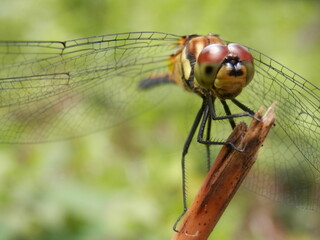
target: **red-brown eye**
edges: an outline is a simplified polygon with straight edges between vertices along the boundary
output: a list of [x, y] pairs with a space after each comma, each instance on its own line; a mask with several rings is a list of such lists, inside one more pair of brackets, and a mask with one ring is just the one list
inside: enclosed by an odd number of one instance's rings
[[198, 58], [198, 63], [221, 63], [229, 53], [229, 50], [227, 46], [226, 45], [218, 44], [212, 44], [210, 45], [209, 45], [202, 50]]
[[236, 43], [232, 43], [228, 44], [228, 50], [230, 54], [238, 57], [240, 61], [244, 61], [253, 62], [253, 58], [248, 49], [241, 45]]
[[254, 69], [253, 58], [248, 49], [239, 44], [231, 43], [227, 45], [217, 44], [212, 44], [205, 47], [199, 55], [194, 70], [196, 80], [199, 85], [200, 86], [206, 89], [212, 89], [218, 97], [225, 99], [236, 97], [247, 84], [252, 80], [254, 73]]

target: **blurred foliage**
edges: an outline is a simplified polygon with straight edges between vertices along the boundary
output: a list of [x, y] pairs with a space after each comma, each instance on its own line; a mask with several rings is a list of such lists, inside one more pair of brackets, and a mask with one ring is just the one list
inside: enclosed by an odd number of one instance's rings
[[[182, 209], [180, 154], [193, 115], [184, 100], [195, 98], [186, 95], [181, 101], [157, 106], [153, 110], [111, 129], [73, 140], [34, 145], [0, 145], [0, 239], [21, 240], [88, 239], [92, 240], [107, 239], [168, 239], [172, 234], [172, 226]], [[133, 0], [0, 0], [0, 40], [62, 40], [111, 33], [148, 30], [161, 31], [184, 35], [194, 33], [205, 34], [209, 32], [218, 33], [225, 39], [245, 44], [263, 52], [287, 66], [319, 86], [318, 61], [320, 50], [320, 5], [318, 1], [248, 0], [241, 1], [221, 0], [163, 0], [159, 1]], [[277, 239], [266, 237], [267, 225], [262, 221], [271, 215], [279, 232], [279, 239], [320, 239], [319, 214], [299, 210], [274, 203], [247, 192], [241, 190], [232, 202], [213, 233], [210, 239]], [[205, 173], [205, 164], [196, 150], [191, 158], [188, 189], [190, 197], [195, 192]], [[194, 100], [195, 108], [200, 103]]]

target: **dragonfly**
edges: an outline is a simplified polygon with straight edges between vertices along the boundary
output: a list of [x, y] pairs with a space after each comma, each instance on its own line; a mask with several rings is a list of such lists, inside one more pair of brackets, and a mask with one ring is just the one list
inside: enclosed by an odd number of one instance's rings
[[[200, 35], [194, 34], [182, 36], [159, 32], [130, 32], [126, 33], [112, 34], [63, 41], [0, 41], [0, 143], [18, 144], [23, 143], [37, 143], [67, 139], [84, 135], [116, 125], [153, 108], [169, 96], [182, 89], [187, 94], [192, 94], [203, 102], [195, 114], [195, 119], [182, 150], [182, 169], [190, 145], [194, 137], [206, 150], [209, 163], [212, 154], [210, 152], [214, 145], [228, 145], [235, 148], [234, 144], [224, 141], [240, 119], [252, 119], [255, 112], [262, 106], [270, 106], [273, 102], [277, 101], [276, 122], [259, 154], [258, 160], [243, 184], [256, 192], [274, 200], [320, 212], [320, 89], [309, 81], [266, 55], [250, 47], [223, 40], [216, 34]], [[183, 169], [182, 177], [183, 193], [185, 197], [185, 174]], [[184, 197], [184, 209], [187, 203]]]

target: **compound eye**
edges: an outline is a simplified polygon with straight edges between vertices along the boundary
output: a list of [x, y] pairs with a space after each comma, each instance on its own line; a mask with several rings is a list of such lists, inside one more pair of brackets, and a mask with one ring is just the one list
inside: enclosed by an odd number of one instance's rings
[[228, 46], [220, 44], [211, 44], [204, 48], [199, 55], [198, 60], [198, 62], [199, 64], [204, 63], [222, 63], [226, 56], [228, 56], [229, 52]]
[[253, 62], [253, 58], [251, 54], [248, 49], [241, 45], [236, 43], [232, 43], [228, 44], [228, 50], [231, 55], [236, 56], [238, 57], [240, 61], [244, 61]]
[[235, 43], [231, 43], [229, 44], [228, 45], [228, 49], [231, 57], [232, 56], [237, 57], [242, 64], [244, 65], [246, 72], [246, 85], [253, 79], [254, 73], [254, 66], [253, 61], [254, 61], [253, 57], [247, 48], [239, 44]]

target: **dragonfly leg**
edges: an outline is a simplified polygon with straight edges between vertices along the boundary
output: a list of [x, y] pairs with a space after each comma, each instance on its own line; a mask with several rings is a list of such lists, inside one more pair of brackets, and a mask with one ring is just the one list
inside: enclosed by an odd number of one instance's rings
[[[254, 115], [255, 113], [247, 107], [238, 101], [234, 99], [232, 99], [232, 103], [233, 101], [238, 107], [247, 112], [236, 114], [231, 114], [230, 109], [229, 108], [224, 100], [221, 100], [221, 104], [222, 103], [227, 114], [226, 116], [216, 116], [214, 106], [214, 99], [211, 97], [213, 96], [207, 95], [208, 103], [210, 109], [210, 113], [212, 120], [216, 120], [231, 119], [235, 118], [248, 116], [257, 120], [260, 121], [261, 119], [256, 118]], [[243, 108], [239, 107], [241, 106], [245, 108]], [[230, 114], [228, 114], [229, 112]]]
[[[220, 101], [222, 104], [226, 114], [228, 116], [232, 115], [230, 109], [225, 100], [220, 100]], [[230, 124], [232, 128], [233, 129], [234, 129], [236, 125], [234, 119], [235, 118], [228, 118]]]
[[[240, 149], [235, 146], [232, 142], [215, 141], [207, 140], [209, 139], [204, 140], [203, 134], [204, 136], [204, 131], [206, 124], [207, 121], [211, 121], [210, 115], [212, 115], [210, 105], [206, 105], [204, 111], [202, 120], [200, 124], [197, 140], [199, 143], [204, 144], [207, 146], [214, 145], [227, 145], [231, 147], [237, 151], [242, 152], [246, 149]], [[212, 119], [215, 120], [217, 119]]]
[[186, 181], [185, 162], [185, 157], [187, 153], [196, 130], [198, 126], [203, 115], [203, 114], [205, 107], [205, 101], [203, 101], [202, 105], [197, 114], [195, 119], [188, 136], [183, 148], [181, 163], [182, 171], [182, 183], [183, 203], [183, 211], [179, 216], [176, 221], [173, 227], [174, 232], [178, 232], [177, 228], [177, 225], [186, 212], [187, 210], [186, 185]]
[[[179, 215], [172, 229], [176, 232], [178, 232], [177, 225], [187, 211], [186, 190], [186, 184], [185, 161], [185, 157], [187, 153], [194, 135], [199, 125], [200, 125], [198, 134], [197, 139], [198, 142], [203, 144], [206, 146], [207, 160], [207, 166], [209, 171], [211, 163], [210, 145], [227, 145], [240, 152], [242, 152], [246, 149], [239, 149], [231, 142], [210, 141], [211, 131], [211, 124], [212, 120], [228, 119], [233, 129], [235, 127], [235, 123], [234, 118], [238, 117], [249, 116], [255, 119], [254, 112], [242, 104], [237, 101], [236, 105], [247, 112], [239, 114], [232, 114], [228, 106], [224, 100], [221, 100], [227, 115], [225, 116], [217, 117], [215, 113], [214, 104], [215, 98], [208, 94], [203, 100], [202, 105], [197, 114], [188, 136], [183, 149], [181, 162], [182, 172], [182, 181], [183, 203], [183, 212]], [[204, 132], [207, 125], [206, 136], [204, 140]], [[243, 108], [239, 106], [244, 106]]]
[[[210, 145], [205, 145], [206, 147], [206, 153], [207, 157], [206, 155], [207, 161], [207, 170], [208, 172], [211, 166], [211, 158]], [[206, 141], [209, 141], [211, 137], [211, 125], [212, 121], [207, 121], [207, 126]]]
[[248, 107], [237, 100], [235, 99], [230, 100], [241, 109], [245, 111], [246, 112], [251, 113], [249, 114], [253, 115], [256, 113]]

